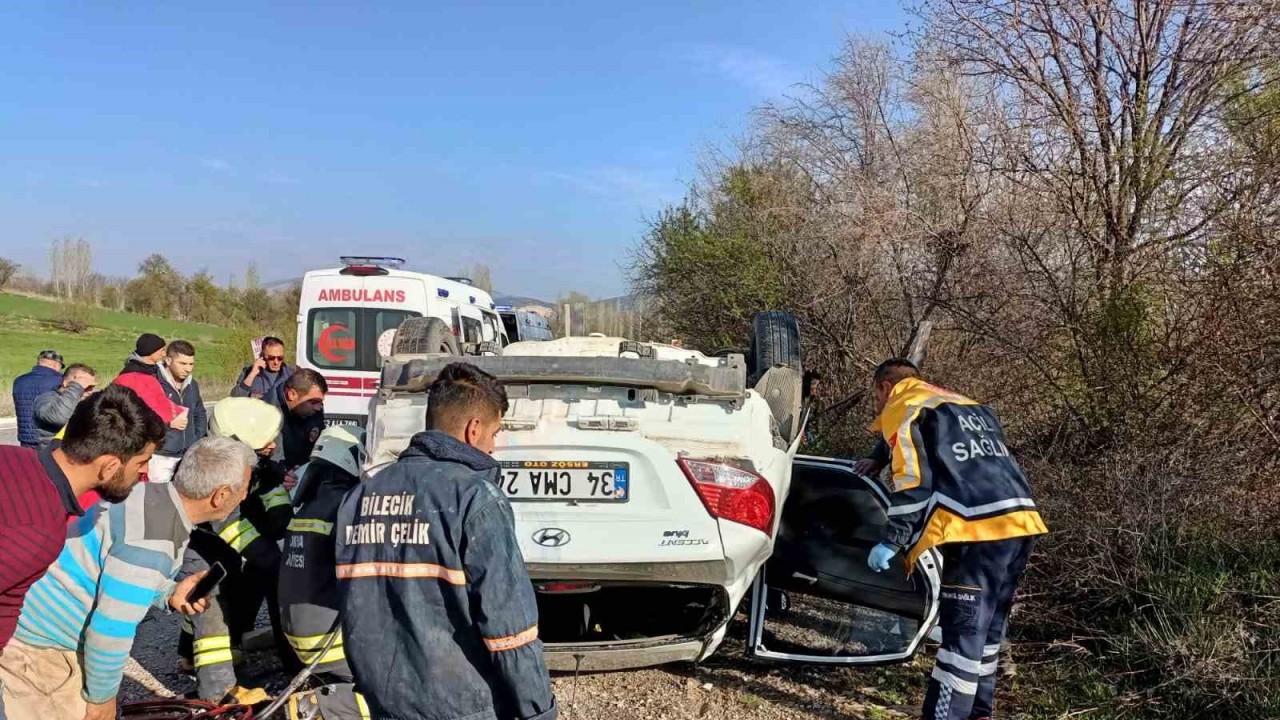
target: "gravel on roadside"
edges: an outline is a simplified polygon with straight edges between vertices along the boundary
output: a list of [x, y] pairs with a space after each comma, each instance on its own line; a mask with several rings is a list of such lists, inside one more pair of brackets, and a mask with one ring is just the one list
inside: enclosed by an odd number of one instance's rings
[[[554, 674], [553, 684], [561, 709], [560, 720], [724, 720], [741, 718], [765, 720], [888, 720], [917, 716], [928, 660], [917, 659], [912, 667], [864, 669], [768, 665], [745, 658], [745, 622], [736, 620], [721, 650], [702, 664], [683, 663], [638, 670], [588, 674]], [[181, 696], [194, 690], [194, 680], [179, 671], [176, 647], [181, 617], [154, 611], [141, 623], [122, 689], [122, 701]], [[287, 682], [272, 652], [248, 652], [242, 678], [254, 680], [272, 692], [279, 692]]]

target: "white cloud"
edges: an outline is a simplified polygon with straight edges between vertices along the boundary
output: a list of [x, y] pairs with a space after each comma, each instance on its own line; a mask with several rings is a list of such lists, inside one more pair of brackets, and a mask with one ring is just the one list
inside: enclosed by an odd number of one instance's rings
[[687, 54], [687, 58], [700, 66], [705, 70], [718, 73], [758, 93], [768, 96], [781, 96], [796, 83], [797, 74], [782, 61], [771, 56], [746, 48], [707, 44], [694, 46]]
[[224, 159], [215, 157], [202, 159], [200, 163], [204, 168], [218, 172], [230, 172], [232, 168], [230, 164]]

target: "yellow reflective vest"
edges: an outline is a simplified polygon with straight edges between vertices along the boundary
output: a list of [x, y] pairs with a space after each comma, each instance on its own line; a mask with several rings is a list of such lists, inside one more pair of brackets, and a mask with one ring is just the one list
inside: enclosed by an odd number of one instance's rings
[[880, 433], [890, 450], [893, 486], [886, 541], [908, 550], [908, 567], [913, 567], [920, 554], [930, 548], [948, 543], [990, 541], [1043, 534], [1048, 532], [1034, 503], [1027, 479], [1009, 451], [1003, 428], [991, 409], [965, 397], [912, 377], [898, 382], [871, 430]]

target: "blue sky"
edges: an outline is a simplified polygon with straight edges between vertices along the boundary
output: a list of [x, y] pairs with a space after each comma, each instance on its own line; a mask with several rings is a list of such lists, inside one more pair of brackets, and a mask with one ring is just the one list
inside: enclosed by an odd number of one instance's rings
[[750, 2], [443, 3], [418, 1], [398, 3], [112, 3], [6, 3], [0, 6], [0, 253], [47, 276], [49, 242], [66, 235], [90, 239], [100, 273], [126, 276], [150, 252], [163, 252], [185, 273], [207, 267], [222, 282], [255, 261], [264, 280], [293, 278], [309, 268], [331, 266], [340, 253], [400, 254], [416, 269], [446, 273], [481, 262], [491, 266], [498, 291], [549, 298], [573, 288], [601, 298], [628, 291], [620, 265], [650, 218], [685, 192], [707, 147], [728, 146], [743, 132], [751, 108], [783, 95], [793, 83], [817, 81], [847, 34], [873, 35], [900, 29], [906, 18], [892, 2]]

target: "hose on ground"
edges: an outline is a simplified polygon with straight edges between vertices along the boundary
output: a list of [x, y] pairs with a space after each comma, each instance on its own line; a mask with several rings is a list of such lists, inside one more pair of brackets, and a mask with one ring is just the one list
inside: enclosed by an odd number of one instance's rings
[[221, 706], [205, 701], [193, 700], [169, 699], [128, 703], [121, 705], [121, 720], [254, 720], [254, 714], [251, 707], [243, 705], [225, 705]]
[[327, 641], [311, 662], [304, 668], [260, 715], [255, 716], [251, 707], [243, 705], [216, 706], [212, 703], [198, 700], [163, 700], [129, 703], [122, 706], [121, 720], [256, 720], [267, 720], [283, 707], [291, 695], [299, 689], [336, 643], [341, 622], [338, 616], [330, 627]]
[[327, 633], [328, 637], [326, 642], [320, 651], [316, 653], [312, 661], [301, 671], [297, 674], [289, 684], [267, 708], [258, 716], [258, 720], [268, 720], [279, 710], [284, 706], [290, 696], [300, 688], [336, 643], [339, 635], [338, 631], [341, 624], [341, 615], [335, 618]]

